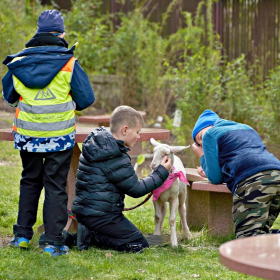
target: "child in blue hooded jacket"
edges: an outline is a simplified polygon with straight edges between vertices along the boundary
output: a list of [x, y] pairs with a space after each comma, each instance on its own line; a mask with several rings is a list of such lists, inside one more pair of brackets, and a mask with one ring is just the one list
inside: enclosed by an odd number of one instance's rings
[[236, 239], [237, 238], [269, 233], [274, 231], [270, 229], [279, 213], [280, 205], [280, 161], [272, 154], [268, 152], [258, 133], [254, 129], [247, 125], [219, 118], [217, 114], [210, 110], [205, 110], [199, 117], [194, 127], [192, 135], [195, 142], [192, 146], [193, 151], [200, 159], [201, 167], [198, 167], [198, 173], [202, 176], [208, 178], [212, 184], [226, 183], [233, 196], [233, 204], [232, 211], [235, 228]]
[[33, 38], [26, 44], [26, 48], [17, 54], [7, 56], [3, 63], [8, 66], [8, 71], [2, 80], [4, 100], [11, 106], [16, 108], [13, 127], [15, 148], [19, 150], [22, 161], [23, 170], [20, 182], [20, 193], [17, 223], [13, 226], [14, 238], [10, 241], [11, 246], [27, 249], [33, 234], [33, 226], [36, 221], [38, 204], [42, 188], [46, 190], [43, 211], [43, 217], [45, 232], [40, 236], [39, 245], [45, 248], [43, 252], [52, 256], [66, 254], [69, 250], [65, 243], [65, 237], [62, 232], [68, 220], [67, 205], [66, 181], [75, 142], [75, 109], [82, 110], [91, 105], [95, 99], [88, 77], [74, 57], [75, 46], [69, 49], [65, 38], [64, 21], [59, 10], [46, 10], [39, 15], [37, 32]]

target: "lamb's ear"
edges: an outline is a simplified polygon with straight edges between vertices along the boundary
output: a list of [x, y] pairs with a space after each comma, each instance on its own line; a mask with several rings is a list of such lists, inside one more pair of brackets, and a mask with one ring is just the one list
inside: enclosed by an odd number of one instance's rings
[[170, 151], [175, 154], [176, 153], [181, 151], [182, 150], [190, 147], [190, 145], [188, 146], [169, 146]]
[[160, 145], [159, 141], [158, 143], [154, 138], [151, 138], [150, 141], [151, 144], [156, 147], [156, 146]]

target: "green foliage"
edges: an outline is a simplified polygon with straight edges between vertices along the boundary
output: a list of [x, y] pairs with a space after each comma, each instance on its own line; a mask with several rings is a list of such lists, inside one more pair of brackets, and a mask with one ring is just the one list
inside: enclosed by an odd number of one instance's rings
[[[185, 40], [185, 48], [181, 55], [180, 59], [176, 64], [168, 65], [169, 85], [174, 93], [176, 106], [182, 111], [182, 124], [179, 129], [170, 127], [172, 120], [166, 117], [166, 125], [177, 138], [177, 142], [182, 145], [185, 143], [189, 144], [193, 141], [191, 136], [194, 125], [199, 115], [206, 109], [211, 109], [218, 113], [221, 118], [230, 119], [234, 121], [245, 123], [252, 126], [265, 137], [266, 133], [270, 134], [279, 121], [278, 113], [268, 113], [267, 110], [272, 110], [272, 112], [278, 112], [278, 105], [271, 104], [278, 104], [277, 93], [279, 90], [279, 83], [277, 79], [277, 74], [268, 79], [265, 85], [263, 85], [258, 73], [258, 61], [254, 64], [249, 65], [243, 55], [228, 63], [225, 56], [222, 55], [222, 47], [220, 43], [219, 36], [213, 32], [211, 5], [212, 1], [209, 0], [204, 2], [200, 2], [194, 21], [192, 22], [189, 15], [185, 13], [186, 28], [180, 29], [174, 36], [182, 35]], [[199, 163], [194, 156], [188, 154], [188, 166], [191, 167], [198, 165]], [[201, 13], [205, 5], [207, 22], [204, 21], [204, 17]], [[274, 94], [264, 94], [264, 88], [269, 88]], [[271, 106], [267, 107], [264, 95], [270, 102]], [[274, 131], [279, 135], [279, 128]], [[267, 121], [270, 121], [271, 125], [267, 126]]]
[[[169, 65], [175, 62], [184, 45], [183, 34], [179, 31], [178, 33], [163, 37], [162, 32], [167, 18], [177, 2], [173, 0], [167, 8], [166, 13], [162, 15], [163, 20], [159, 23], [151, 22], [148, 17], [143, 17], [143, 10], [148, 8], [144, 2], [131, 1], [136, 8], [126, 14], [120, 12], [115, 14], [101, 15], [100, 10], [101, 1], [91, 1], [77, 0], [73, 6], [72, 11], [67, 14], [66, 22], [68, 31], [68, 38], [75, 41], [79, 41], [80, 45], [76, 52], [80, 62], [85, 69], [99, 73], [116, 74], [119, 78], [118, 86], [121, 92], [120, 103], [130, 105], [136, 108], [146, 108], [152, 120], [165, 113], [172, 97], [172, 93], [168, 89], [168, 78], [165, 74]], [[159, 106], [154, 106], [155, 101]], [[113, 27], [113, 22], [116, 23]]]
[[94, 71], [100, 73], [113, 73], [114, 71], [112, 62], [114, 59], [114, 54], [111, 53], [112, 38], [113, 30], [112, 25], [109, 20], [111, 18], [101, 14], [101, 9], [102, 1], [98, 0], [91, 1], [81, 0], [76, 0], [70, 12], [65, 13], [65, 27], [67, 31], [66, 38], [72, 42], [79, 42], [79, 46], [75, 52], [75, 55], [83, 67], [87, 71]]
[[[0, 22], [1, 26], [0, 41], [1, 57], [3, 61], [6, 56], [10, 54], [16, 53], [25, 48], [25, 43], [33, 36], [37, 29], [37, 23], [38, 15], [43, 11], [43, 7], [39, 4], [37, 2], [33, 5], [23, 0], [16, 1], [2, 0], [0, 4]], [[0, 69], [0, 73], [1, 77], [3, 77], [7, 67], [1, 64]], [[2, 83], [1, 85], [1, 93], [2, 91]]]
[[138, 155], [137, 160], [137, 164], [139, 165], [143, 164], [145, 160], [145, 156], [143, 154], [139, 154], [141, 155]]
[[[120, 103], [147, 110], [149, 117], [148, 124], [153, 124], [157, 116], [167, 114], [165, 118], [165, 126], [173, 132], [179, 145], [189, 145], [192, 141], [191, 132], [197, 117], [207, 108], [216, 111], [220, 117], [248, 124], [255, 128], [263, 137], [266, 142], [266, 135], [271, 135], [271, 139], [278, 141], [279, 129], [278, 104], [277, 93], [279, 89], [277, 75], [272, 73], [263, 85], [262, 68], [258, 60], [248, 65], [244, 55], [228, 62], [219, 37], [213, 30], [212, 8], [213, 0], [200, 1], [194, 19], [190, 13], [183, 12], [185, 27], [180, 27], [176, 33], [168, 35], [164, 34], [165, 25], [170, 14], [176, 7], [181, 11], [182, 1], [171, 1], [162, 17], [162, 21], [157, 23], [151, 21], [143, 16], [143, 10], [151, 8], [146, 6], [145, 1], [131, 1], [134, 5], [135, 9], [126, 14], [121, 13], [101, 15], [101, 1], [97, 0], [91, 1], [79, 0], [74, 3], [72, 11], [67, 13], [66, 24], [69, 31], [68, 35], [71, 40], [80, 41], [80, 46], [76, 52], [83, 67], [96, 73], [106, 73], [115, 75], [119, 77], [117, 86], [121, 92]], [[181, 128], [172, 128], [172, 116], [168, 109], [174, 97], [178, 109], [183, 111]], [[193, 155], [189, 156], [188, 166], [192, 167], [200, 164]]]
[[[213, 30], [212, 7], [214, 0], [207, 0], [199, 2], [195, 16], [182, 11], [183, 4], [182, 0], [174, 0], [169, 3], [159, 22], [151, 22], [150, 17], [153, 10], [152, 1], [130, 0], [134, 9], [127, 13], [119, 12], [112, 14], [102, 12], [103, 0], [75, 0], [73, 4], [71, 11], [62, 11], [65, 19], [66, 34], [65, 38], [72, 46], [77, 40], [80, 44], [74, 54], [88, 74], [92, 73], [117, 77], [113, 86], [118, 94], [120, 104], [124, 104], [146, 111], [148, 116], [147, 123], [153, 125], [157, 116], [165, 116], [165, 126], [171, 129], [180, 145], [189, 144], [193, 141], [191, 135], [192, 129], [198, 116], [207, 108], [214, 110], [221, 117], [250, 125], [261, 134], [265, 142], [269, 141], [272, 145], [272, 152], [277, 153], [279, 144], [279, 77], [280, 68], [274, 69], [263, 83], [263, 68], [259, 60], [248, 63], [243, 55], [229, 62], [219, 37]], [[7, 54], [15, 53], [24, 48], [24, 44], [32, 37], [37, 28], [37, 17], [44, 9], [55, 8], [42, 6], [39, 1], [13, 1], [3, 0], [0, 4], [0, 16], [1, 28], [0, 41], [3, 60]], [[183, 14], [183, 22], [179, 22], [180, 28], [173, 34], [165, 34], [168, 16], [175, 10]], [[182, 111], [182, 124], [180, 128], [172, 128], [172, 112], [175, 106]], [[192, 167], [200, 163], [191, 155], [187, 165]], [[6, 68], [2, 64], [0, 71], [3, 77]], [[144, 16], [144, 9], [149, 12]], [[125, 1], [119, 1], [122, 5]]]
[[279, 65], [276, 69], [271, 71], [269, 76], [267, 80], [265, 82], [265, 95], [266, 103], [265, 112], [267, 115], [266, 121], [266, 126], [268, 133], [270, 141], [271, 140], [277, 141], [279, 144], [280, 138], [280, 129], [279, 125], [280, 121], [280, 81], [280, 67]]

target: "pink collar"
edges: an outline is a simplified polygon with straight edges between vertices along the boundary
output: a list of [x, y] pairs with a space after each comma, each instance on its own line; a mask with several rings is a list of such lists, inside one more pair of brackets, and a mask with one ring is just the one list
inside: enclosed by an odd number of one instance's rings
[[173, 173], [169, 173], [169, 175], [168, 177], [161, 187], [158, 188], [153, 191], [153, 201], [157, 200], [162, 192], [163, 192], [168, 189], [172, 185], [175, 180], [175, 179], [179, 178], [180, 181], [184, 182], [188, 185], [190, 185], [182, 171], [176, 171], [175, 167], [173, 165]]

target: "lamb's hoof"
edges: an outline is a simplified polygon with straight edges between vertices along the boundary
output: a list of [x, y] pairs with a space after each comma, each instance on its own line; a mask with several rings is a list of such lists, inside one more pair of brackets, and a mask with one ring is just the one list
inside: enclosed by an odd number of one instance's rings
[[189, 241], [192, 237], [191, 233], [187, 233], [189, 234], [186, 234], [186, 237]]
[[181, 237], [184, 239], [190, 240], [192, 236], [190, 235], [192, 234], [185, 234]]

